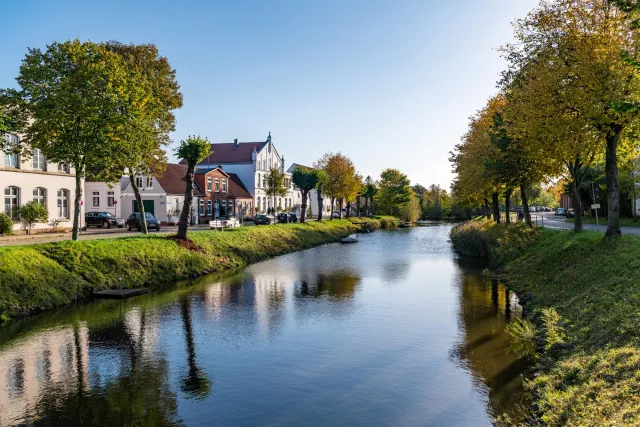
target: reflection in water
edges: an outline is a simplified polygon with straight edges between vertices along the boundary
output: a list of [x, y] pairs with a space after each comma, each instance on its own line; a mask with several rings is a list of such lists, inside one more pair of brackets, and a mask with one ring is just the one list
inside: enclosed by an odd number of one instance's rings
[[525, 362], [508, 352], [509, 338], [503, 331], [506, 322], [522, 315], [516, 300], [501, 284], [481, 279], [481, 266], [467, 260], [456, 260], [447, 241], [448, 225], [395, 232], [379, 232], [362, 236], [358, 245], [329, 245], [263, 262], [234, 275], [209, 277], [127, 301], [101, 301], [16, 322], [0, 330], [0, 425], [25, 423], [55, 425], [89, 424], [106, 425], [373, 425], [490, 425], [490, 416], [506, 410], [513, 414], [520, 395], [520, 378]]
[[461, 260], [461, 278], [458, 282], [460, 297], [460, 309], [458, 313], [461, 332], [461, 338], [451, 351], [452, 358], [460, 363], [462, 367], [469, 370], [478, 384], [487, 384], [489, 404], [494, 415], [499, 415], [507, 407], [511, 416], [518, 416], [523, 397], [521, 376], [528, 366], [528, 360], [514, 354], [511, 347], [511, 339], [504, 331], [505, 326], [513, 318], [522, 318], [522, 309], [515, 296], [503, 285], [496, 280], [483, 278], [479, 267], [468, 267], [467, 260]]

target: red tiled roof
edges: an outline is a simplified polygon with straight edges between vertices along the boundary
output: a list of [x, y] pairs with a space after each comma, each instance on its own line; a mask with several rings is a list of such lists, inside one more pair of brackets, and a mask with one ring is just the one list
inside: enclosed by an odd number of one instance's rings
[[252, 197], [240, 179], [236, 174], [232, 173], [228, 173], [229, 177], [229, 192], [233, 198], [247, 198], [251, 199]]
[[[161, 174], [155, 174], [155, 177], [167, 194], [185, 195], [186, 183], [185, 179], [187, 172], [187, 166], [178, 164], [166, 164], [166, 170]], [[194, 195], [202, 194], [196, 184], [194, 179]]]
[[[237, 148], [234, 143], [219, 143], [211, 144], [211, 149], [213, 153], [198, 164], [200, 165], [210, 165], [215, 167], [219, 164], [228, 163], [251, 163], [253, 150], [259, 151], [266, 142], [239, 142]], [[184, 159], [179, 162], [182, 165], [187, 165]]]

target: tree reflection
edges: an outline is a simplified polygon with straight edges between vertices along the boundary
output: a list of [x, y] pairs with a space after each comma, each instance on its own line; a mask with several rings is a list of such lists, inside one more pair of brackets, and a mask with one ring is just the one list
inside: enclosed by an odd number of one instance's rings
[[300, 283], [296, 290], [296, 297], [308, 297], [317, 298], [326, 296], [340, 300], [343, 299], [352, 299], [355, 295], [355, 291], [361, 280], [355, 273], [344, 271], [338, 271], [327, 274], [320, 273], [317, 277], [315, 283], [305, 280]]
[[198, 365], [196, 359], [196, 350], [194, 341], [190, 305], [189, 297], [183, 297], [180, 302], [181, 313], [185, 332], [185, 337], [187, 352], [188, 372], [181, 380], [181, 390], [186, 394], [188, 398], [193, 398], [201, 401], [210, 395], [212, 387], [212, 383], [209, 379], [206, 374]]

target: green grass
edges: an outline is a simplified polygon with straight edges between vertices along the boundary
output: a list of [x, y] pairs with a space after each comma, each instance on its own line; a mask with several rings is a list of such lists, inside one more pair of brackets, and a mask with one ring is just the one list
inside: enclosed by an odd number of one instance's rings
[[528, 384], [537, 407], [536, 416], [546, 425], [640, 425], [640, 419], [640, 246], [640, 237], [626, 236], [620, 239], [603, 239], [600, 234], [587, 232], [575, 233], [566, 231], [544, 230], [538, 240], [520, 257], [507, 263], [504, 269], [505, 276], [509, 283], [526, 302], [527, 307], [538, 314], [548, 311], [556, 312], [559, 317], [557, 321], [563, 331], [552, 345], [540, 357], [540, 371]]
[[[632, 218], [620, 218], [620, 226], [636, 227], [640, 227], [640, 218], [636, 221]], [[583, 223], [588, 224], [596, 224], [596, 217], [583, 217], [582, 219]], [[600, 225], [607, 226], [607, 218], [599, 218]], [[566, 222], [574, 223], [574, 218], [566, 218]]]
[[200, 251], [187, 250], [165, 236], [138, 236], [125, 238], [59, 242], [46, 244], [0, 248], [0, 320], [42, 311], [66, 304], [89, 295], [91, 291], [117, 287], [120, 280], [123, 288], [148, 287], [209, 273], [223, 271], [241, 267], [276, 256], [335, 241], [361, 228], [363, 222], [374, 228], [380, 228], [380, 221], [373, 219], [353, 218], [349, 219], [301, 224], [283, 224], [260, 227], [246, 227], [223, 231], [204, 231], [190, 234], [190, 238], [200, 247]]

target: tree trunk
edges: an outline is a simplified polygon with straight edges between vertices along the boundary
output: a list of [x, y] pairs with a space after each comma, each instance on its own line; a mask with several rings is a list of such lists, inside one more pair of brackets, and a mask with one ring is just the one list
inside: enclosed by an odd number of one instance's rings
[[138, 207], [140, 216], [140, 222], [141, 232], [144, 234], [148, 234], [148, 229], [146, 219], [146, 214], [144, 209], [144, 205], [141, 197], [139, 189], [135, 182], [135, 175], [130, 173], [129, 177], [131, 185], [133, 190]]
[[357, 196], [356, 204], [357, 212], [357, 216], [359, 217], [361, 216], [360, 205], [361, 200], [361, 196]]
[[333, 220], [333, 214], [335, 198], [333, 197], [331, 197], [330, 210], [330, 220]]
[[574, 209], [574, 231], [578, 232], [583, 230], [582, 222], [581, 203], [578, 188], [578, 184], [575, 179], [574, 179], [571, 185], [571, 190]]
[[346, 214], [346, 218], [350, 218], [351, 210], [351, 203], [349, 200], [346, 205], [346, 210], [347, 208]]
[[494, 192], [492, 195], [492, 204], [494, 221], [499, 224], [500, 222], [499, 196], [498, 192]]
[[342, 214], [343, 200], [344, 199], [340, 198], [338, 200], [339, 215], [338, 219], [342, 219]]
[[491, 219], [491, 212], [489, 200], [485, 197], [484, 200], [484, 213], [487, 219]]
[[301, 209], [300, 222], [303, 223], [305, 222], [307, 206], [307, 202], [308, 196], [309, 191], [301, 190], [302, 196]]
[[74, 213], [72, 235], [72, 240], [77, 241], [79, 237], [80, 208], [80, 204], [82, 197], [82, 192], [81, 171], [78, 169], [76, 169], [76, 174], [75, 181], [76, 185], [74, 201]]
[[521, 184], [520, 188], [524, 217], [526, 225], [530, 227], [533, 227], [530, 210], [529, 211], [528, 199], [526, 193], [526, 186], [523, 184]]
[[374, 199], [372, 196], [370, 199], [370, 214], [371, 216], [375, 215], [375, 212]]
[[318, 211], [317, 221], [322, 221], [323, 211], [323, 203], [322, 190], [322, 186], [318, 186], [317, 191]]
[[366, 195], [364, 198], [365, 205], [364, 206], [365, 216], [367, 216], [369, 215], [368, 208], [369, 208], [368, 203], [368, 198]]
[[606, 138], [606, 163], [605, 167], [606, 171], [607, 196], [608, 208], [608, 224], [605, 236], [610, 237], [616, 237], [621, 236], [620, 221], [620, 195], [618, 179], [617, 148], [618, 141], [622, 130], [622, 126], [618, 125], [613, 127], [612, 132]]
[[514, 189], [508, 188], [507, 188], [505, 192], [505, 210], [506, 214], [505, 221], [506, 225], [511, 223], [510, 214], [510, 200], [513, 190]]
[[189, 225], [189, 218], [190, 208], [192, 204], [193, 200], [193, 186], [195, 166], [195, 162], [189, 161], [187, 166], [188, 166], [186, 178], [185, 201], [184, 199], [183, 207], [180, 218], [178, 231], [177, 236], [179, 238], [185, 240], [187, 239], [187, 232]]

